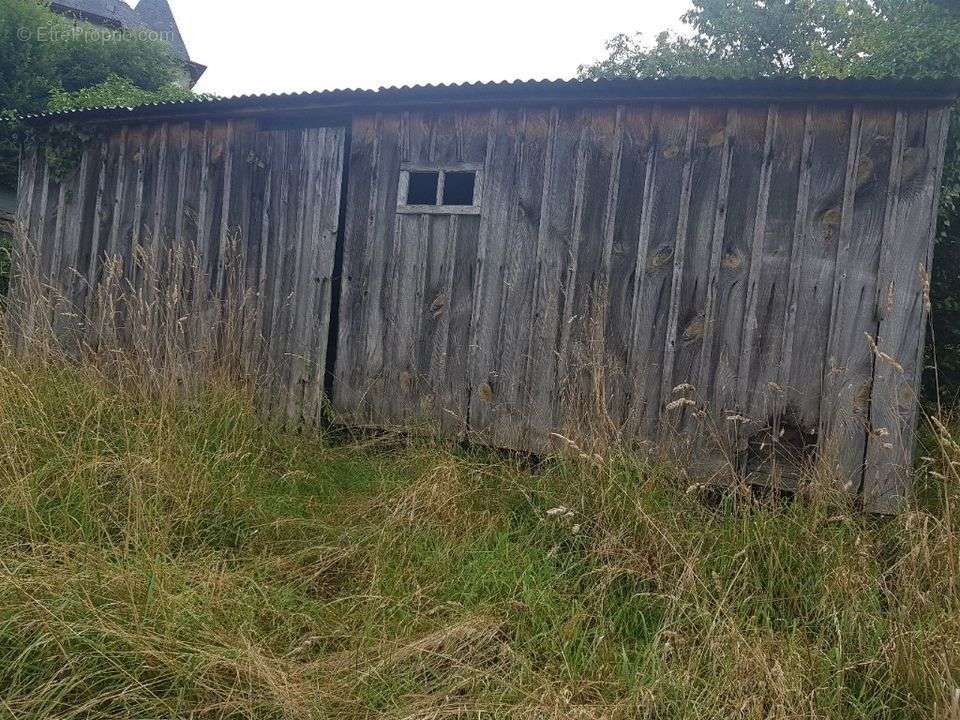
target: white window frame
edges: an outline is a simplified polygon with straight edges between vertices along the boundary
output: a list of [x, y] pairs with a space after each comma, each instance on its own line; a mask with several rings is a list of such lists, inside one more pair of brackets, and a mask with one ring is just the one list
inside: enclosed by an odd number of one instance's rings
[[[482, 202], [483, 176], [481, 164], [472, 163], [423, 164], [419, 163], [401, 163], [397, 204], [397, 212], [404, 214], [472, 215], [480, 214]], [[442, 205], [445, 174], [456, 172], [470, 172], [475, 174], [473, 205]], [[409, 175], [416, 172], [437, 172], [438, 177], [436, 203], [428, 205], [408, 205]]]

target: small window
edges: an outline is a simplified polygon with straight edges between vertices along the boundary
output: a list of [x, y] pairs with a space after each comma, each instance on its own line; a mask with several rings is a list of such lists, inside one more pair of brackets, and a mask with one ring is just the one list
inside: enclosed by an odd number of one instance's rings
[[476, 172], [445, 172], [443, 191], [442, 204], [448, 206], [474, 206], [474, 194], [476, 178]]
[[409, 179], [407, 201], [407, 205], [432, 205], [436, 204], [440, 173], [438, 172], [409, 172]]
[[424, 166], [405, 163], [401, 166], [398, 199], [398, 212], [410, 214], [480, 214], [481, 179], [481, 165], [465, 163], [457, 163], [445, 166]]

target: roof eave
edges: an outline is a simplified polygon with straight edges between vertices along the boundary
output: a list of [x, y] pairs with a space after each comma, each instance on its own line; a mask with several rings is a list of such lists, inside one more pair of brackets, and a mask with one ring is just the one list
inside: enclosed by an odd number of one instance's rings
[[214, 100], [202, 100], [155, 104], [129, 108], [98, 108], [26, 117], [32, 122], [119, 122], [222, 117], [253, 117], [288, 114], [348, 115], [352, 113], [448, 106], [486, 106], [498, 104], [601, 104], [646, 102], [667, 103], [733, 103], [758, 102], [797, 103], [916, 103], [934, 105], [952, 104], [960, 97], [960, 79], [921, 81], [909, 80], [721, 80], [715, 79], [615, 80], [592, 81], [543, 81], [383, 88], [379, 90], [340, 90], [288, 95], [247, 96]]

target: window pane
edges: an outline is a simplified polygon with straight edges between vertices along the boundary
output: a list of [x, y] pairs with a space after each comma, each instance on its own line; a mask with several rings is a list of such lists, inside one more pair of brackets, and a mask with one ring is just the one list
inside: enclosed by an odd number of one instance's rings
[[445, 172], [442, 205], [469, 206], [474, 205], [474, 199], [476, 176], [476, 172]]
[[436, 205], [437, 199], [437, 192], [439, 180], [439, 172], [434, 171], [432, 172], [409, 172], [409, 179], [407, 201], [407, 205]]

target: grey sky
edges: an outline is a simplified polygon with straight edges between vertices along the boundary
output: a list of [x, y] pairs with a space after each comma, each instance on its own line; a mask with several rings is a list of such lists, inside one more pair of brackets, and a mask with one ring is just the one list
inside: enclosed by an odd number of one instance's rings
[[604, 41], [617, 32], [640, 30], [652, 34], [666, 27], [676, 28], [689, 0], [662, 0], [658, 2], [605, 0], [571, 3], [541, 0], [484, 0], [479, 3], [459, 3], [443, 0], [305, 2], [301, 0], [170, 0], [192, 57], [210, 67], [196, 89], [226, 95], [259, 92], [271, 92], [426, 83], [573, 77], [578, 65], [603, 56]]

